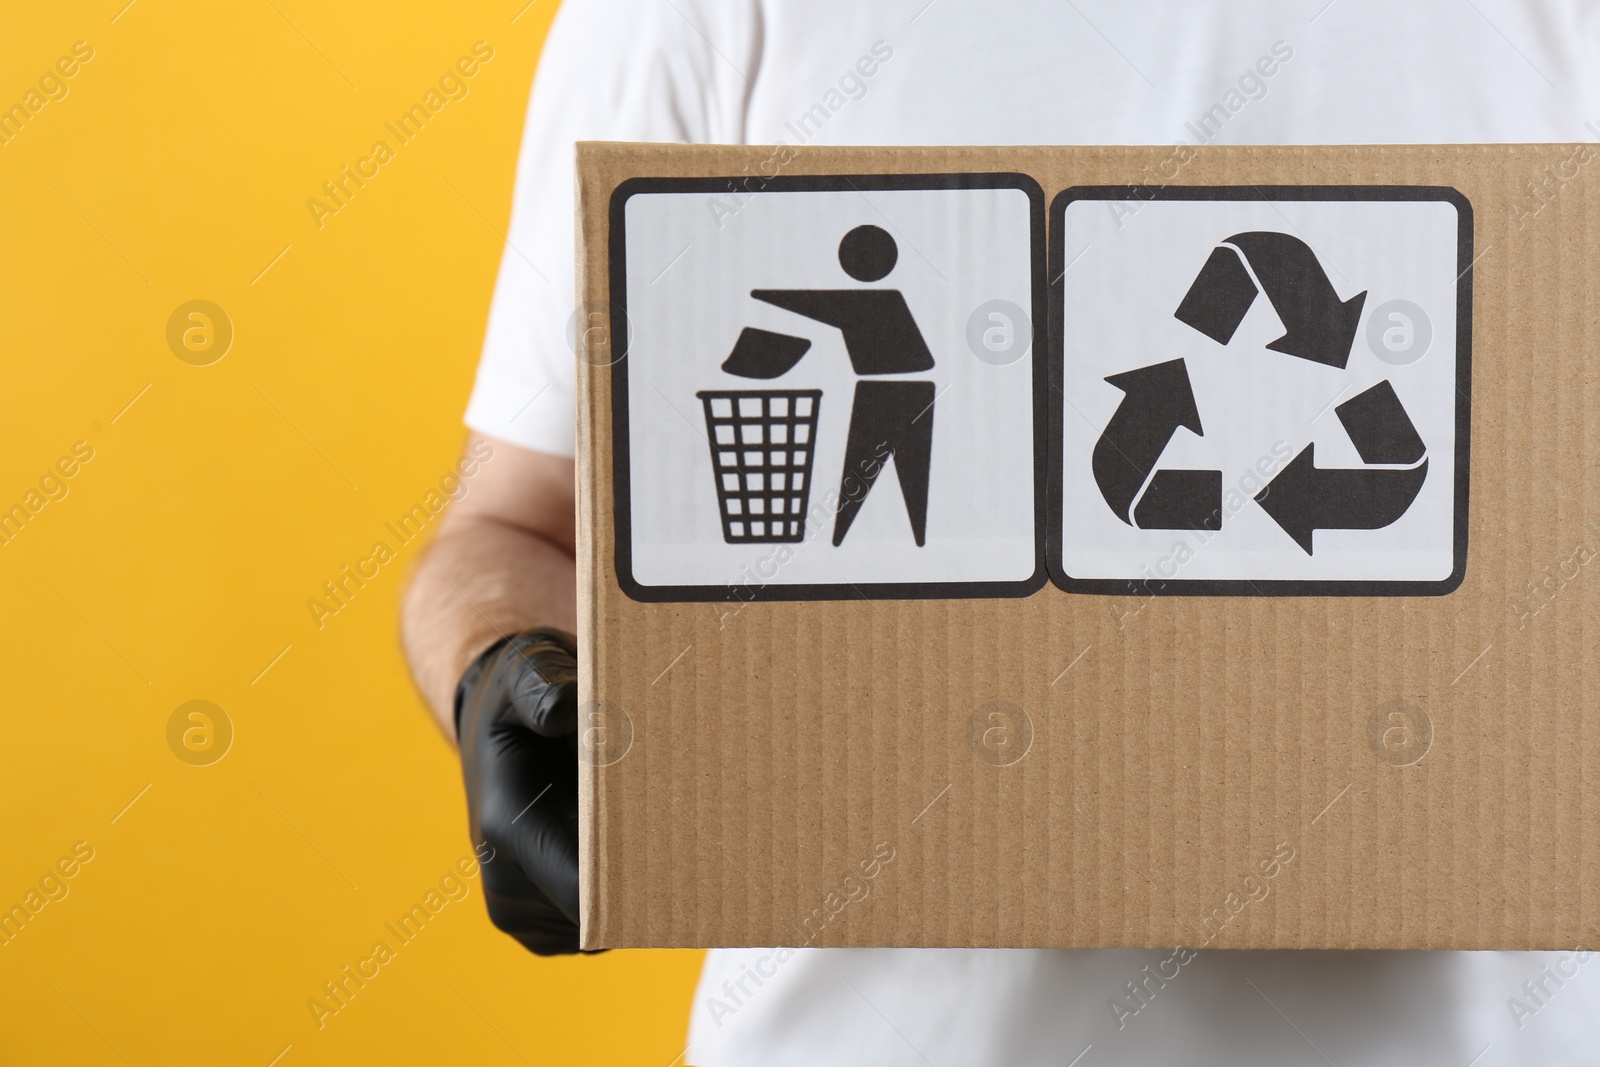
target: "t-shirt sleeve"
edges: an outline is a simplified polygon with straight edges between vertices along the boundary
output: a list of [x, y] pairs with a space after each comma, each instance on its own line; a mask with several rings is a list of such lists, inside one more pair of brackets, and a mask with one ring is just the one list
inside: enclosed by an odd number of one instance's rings
[[541, 55], [521, 146], [511, 217], [474, 388], [464, 419], [472, 429], [532, 450], [571, 456], [574, 446], [575, 214], [573, 144], [580, 140], [741, 143], [744, 139], [745, 107], [761, 52], [755, 0], [569, 0], [559, 10]]

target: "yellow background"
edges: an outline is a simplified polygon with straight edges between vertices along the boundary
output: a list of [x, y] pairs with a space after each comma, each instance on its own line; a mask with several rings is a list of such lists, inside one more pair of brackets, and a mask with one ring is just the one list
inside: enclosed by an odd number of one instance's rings
[[[0, 647], [5, 650], [0, 910], [18, 903], [74, 842], [88, 841], [96, 855], [0, 954], [0, 1063], [315, 1063], [670, 1063], [680, 1055], [699, 952], [615, 952], [588, 959], [538, 960], [488, 924], [477, 879], [319, 1030], [306, 1002], [370, 948], [469, 848], [458, 768], [409, 684], [396, 639], [396, 605], [415, 542], [318, 628], [306, 603], [376, 541], [452, 467], [503, 238], [528, 86], [556, 0], [491, 0], [438, 4], [98, 0], [12, 6], [0, 37], [0, 105], [10, 107], [79, 39], [96, 54], [0, 153], [0, 510], [20, 502], [75, 441], [88, 441], [95, 455], [0, 553]], [[165, 341], [169, 315], [194, 298], [216, 302], [234, 324], [232, 349], [208, 367], [180, 362]], [[211, 766], [188, 766], [167, 746], [168, 717], [188, 700], [214, 701], [235, 727], [231, 750]], [[496, 53], [412, 143], [399, 148], [383, 131], [480, 39]], [[397, 156], [319, 230], [305, 202], [383, 137]]]

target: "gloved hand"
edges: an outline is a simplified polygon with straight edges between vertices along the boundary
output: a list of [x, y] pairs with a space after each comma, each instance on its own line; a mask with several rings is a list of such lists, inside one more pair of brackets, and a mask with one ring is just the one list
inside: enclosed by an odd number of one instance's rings
[[465, 672], [456, 690], [455, 715], [474, 845], [489, 844], [493, 856], [482, 864], [482, 880], [491, 922], [540, 956], [578, 952], [578, 796], [576, 647], [574, 637], [554, 629], [534, 629], [503, 639], [480, 656]]

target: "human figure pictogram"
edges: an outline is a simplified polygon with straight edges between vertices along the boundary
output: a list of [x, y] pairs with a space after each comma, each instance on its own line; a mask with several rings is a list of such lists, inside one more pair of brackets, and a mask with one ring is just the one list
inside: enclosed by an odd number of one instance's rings
[[[925, 544], [935, 386], [932, 381], [859, 380], [855, 388], [840, 488], [840, 501], [832, 541], [840, 546], [887, 459], [892, 456], [916, 544]], [[901, 291], [888, 288], [758, 289], [750, 292], [754, 298], [839, 329], [854, 371], [864, 378], [929, 371], [935, 363]], [[880, 227], [864, 224], [849, 231], [839, 243], [838, 259], [845, 272], [858, 282], [876, 282], [890, 274], [898, 259], [898, 248], [892, 236]], [[776, 377], [792, 368], [810, 345], [764, 341], [798, 341], [779, 334], [749, 330], [723, 367], [731, 373], [760, 378]]]

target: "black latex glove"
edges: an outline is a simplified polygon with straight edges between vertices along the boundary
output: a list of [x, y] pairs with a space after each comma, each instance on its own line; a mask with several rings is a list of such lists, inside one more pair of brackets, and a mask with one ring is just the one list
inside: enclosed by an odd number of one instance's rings
[[488, 844], [493, 854], [482, 866], [482, 882], [492, 923], [540, 956], [578, 952], [578, 799], [576, 646], [572, 636], [554, 629], [535, 629], [506, 638], [490, 648], [464, 672], [455, 696], [456, 721], [474, 845]]

